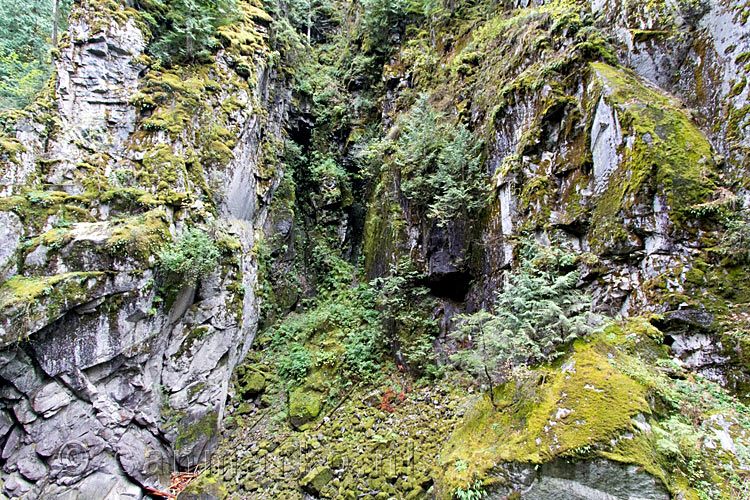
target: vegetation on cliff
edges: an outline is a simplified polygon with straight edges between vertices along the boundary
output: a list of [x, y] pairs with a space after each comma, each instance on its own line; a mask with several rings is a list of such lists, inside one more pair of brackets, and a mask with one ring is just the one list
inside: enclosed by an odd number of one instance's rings
[[[45, 157], [30, 165], [27, 184], [11, 186], [0, 202], [0, 210], [22, 228], [7, 279], [0, 284], [0, 343], [7, 346], [66, 315], [118, 314], [120, 292], [100, 293], [110, 279], [148, 277], [128, 318], [163, 316], [166, 330], [183, 314], [191, 320], [166, 336], [183, 337], [164, 358], [169, 370], [181, 374], [202, 345], [201, 358], [212, 357], [210, 339], [260, 313], [252, 346], [235, 345], [211, 367], [231, 373], [230, 357], [248, 355], [236, 371], [225, 417], [202, 399], [186, 401], [212, 381], [205, 377], [162, 397], [159, 433], [176, 457], [195, 446], [208, 450], [218, 428], [224, 432], [215, 463], [207, 464], [186, 492], [221, 498], [345, 498], [469, 500], [544, 495], [551, 482], [625, 498], [631, 479], [655, 498], [714, 500], [740, 495], [750, 459], [749, 281], [750, 239], [745, 188], [729, 181], [708, 130], [678, 99], [625, 66], [622, 43], [587, 1], [563, 0], [522, 7], [527, 2], [388, 0], [140, 0], [133, 3], [87, 0], [73, 13], [96, 33], [107, 31], [107, 21], [90, 19], [100, 10], [145, 36], [144, 54], [127, 62], [138, 83], [126, 104], [133, 117], [123, 157], [113, 151], [114, 135], [66, 130], [45, 93], [27, 111], [4, 114], [0, 143], [3, 175], [25, 168], [30, 155], [22, 134], [13, 132], [16, 120], [29, 119], [45, 130], [46, 141], [64, 140], [81, 158]], [[47, 24], [37, 22], [28, 54], [15, 40], [23, 34], [0, 25], [0, 107], [24, 107], [47, 79]], [[633, 43], [652, 43], [661, 33], [627, 30]], [[223, 302], [208, 314], [200, 300]], [[85, 271], [93, 254], [100, 271]]]

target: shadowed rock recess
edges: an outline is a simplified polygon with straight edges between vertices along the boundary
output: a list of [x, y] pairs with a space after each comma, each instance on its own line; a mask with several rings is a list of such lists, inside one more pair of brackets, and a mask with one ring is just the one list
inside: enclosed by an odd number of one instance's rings
[[379, 499], [740, 500], [750, 495], [750, 62], [750, 2], [722, 0], [274, 0], [196, 1], [73, 0], [66, 29], [51, 54], [53, 74], [28, 107], [0, 112], [0, 499]]

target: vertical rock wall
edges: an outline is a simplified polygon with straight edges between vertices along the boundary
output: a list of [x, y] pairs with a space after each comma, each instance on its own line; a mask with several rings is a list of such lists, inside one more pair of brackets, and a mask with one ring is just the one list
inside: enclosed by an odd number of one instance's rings
[[[6, 135], [2, 137], [0, 217], [7, 228], [0, 245], [3, 283], [0, 287], [0, 418], [3, 494], [23, 498], [143, 498], [142, 486], [165, 488], [171, 471], [196, 464], [214, 448], [233, 368], [244, 356], [255, 335], [258, 311], [255, 293], [257, 264], [253, 252], [256, 230], [264, 224], [267, 206], [279, 179], [272, 145], [280, 141], [287, 92], [268, 64], [263, 15], [247, 12], [236, 28], [245, 34], [239, 42], [230, 36], [212, 63], [161, 70], [144, 53], [148, 36], [136, 11], [95, 3], [77, 6], [59, 56], [53, 88], [33, 107], [6, 120]], [[210, 233], [222, 253], [219, 266], [205, 280], [165, 291], [157, 266], [156, 250], [190, 226]]]

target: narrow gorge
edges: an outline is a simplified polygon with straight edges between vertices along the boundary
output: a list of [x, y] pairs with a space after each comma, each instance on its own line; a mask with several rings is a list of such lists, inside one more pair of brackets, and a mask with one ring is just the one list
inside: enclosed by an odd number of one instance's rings
[[740, 500], [750, 498], [750, 4], [749, 0], [67, 0], [0, 0], [0, 96], [0, 295], [0, 499], [132, 500], [325, 499]]

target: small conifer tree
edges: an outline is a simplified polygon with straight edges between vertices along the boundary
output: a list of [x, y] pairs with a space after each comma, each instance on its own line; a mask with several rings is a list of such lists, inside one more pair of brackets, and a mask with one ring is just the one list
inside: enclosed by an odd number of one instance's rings
[[506, 275], [505, 286], [496, 295], [493, 311], [482, 311], [458, 317], [458, 326], [452, 335], [466, 349], [460, 349], [452, 356], [452, 360], [478, 380], [483, 380], [489, 385], [491, 401], [495, 404], [493, 390], [495, 384], [507, 381], [515, 368], [551, 360], [556, 356], [558, 347], [591, 332], [599, 320], [591, 311], [591, 299], [575, 287], [580, 273], [569, 268], [573, 261], [571, 255], [559, 250], [541, 249], [535, 245], [526, 244], [522, 254], [522, 261], [517, 271]]

